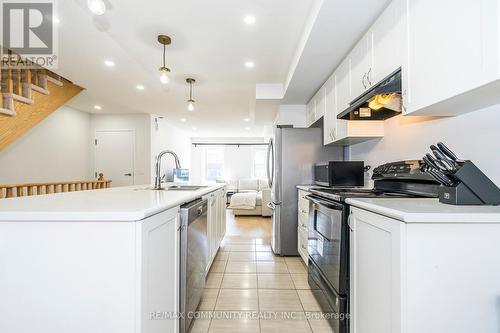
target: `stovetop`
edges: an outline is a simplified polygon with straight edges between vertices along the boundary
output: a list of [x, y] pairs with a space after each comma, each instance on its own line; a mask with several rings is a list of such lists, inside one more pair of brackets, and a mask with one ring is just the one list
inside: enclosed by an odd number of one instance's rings
[[310, 189], [311, 193], [315, 194], [321, 197], [327, 198], [332, 200], [344, 202], [346, 198], [371, 198], [375, 197], [380, 198], [410, 198], [415, 196], [410, 194], [390, 192], [373, 189], [359, 188], [323, 188], [318, 187]]

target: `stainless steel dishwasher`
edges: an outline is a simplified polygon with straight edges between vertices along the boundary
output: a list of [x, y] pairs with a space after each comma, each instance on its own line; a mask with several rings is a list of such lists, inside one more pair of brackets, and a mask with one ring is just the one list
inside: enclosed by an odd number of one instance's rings
[[189, 331], [192, 319], [193, 312], [197, 310], [205, 286], [206, 278], [206, 269], [208, 262], [208, 238], [207, 221], [208, 201], [199, 199], [181, 206], [181, 219], [180, 266], [180, 310], [182, 315], [180, 321], [180, 333], [186, 333]]

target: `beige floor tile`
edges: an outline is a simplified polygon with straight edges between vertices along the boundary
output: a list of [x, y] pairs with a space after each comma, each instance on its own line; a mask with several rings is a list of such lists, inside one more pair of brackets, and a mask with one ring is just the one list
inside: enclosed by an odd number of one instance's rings
[[258, 310], [258, 295], [256, 289], [221, 289], [218, 297], [215, 309], [218, 311], [224, 310], [235, 311], [242, 311], [246, 310], [250, 311], [254, 311]]
[[271, 247], [271, 246], [267, 244], [265, 245], [261, 245], [259, 244], [255, 246], [255, 250], [261, 252], [272, 252]]
[[293, 282], [289, 274], [258, 274], [258, 289], [295, 289]]
[[295, 273], [291, 274], [291, 276], [292, 280], [296, 289], [311, 289], [311, 288], [308, 282], [308, 274], [297, 274]]
[[214, 310], [216, 303], [219, 291], [219, 289], [205, 289], [202, 295], [200, 303], [198, 307], [199, 312], [200, 311], [210, 311]]
[[300, 257], [284, 257], [286, 263], [303, 262], [302, 258]]
[[302, 261], [300, 262], [286, 262], [286, 264], [290, 273], [298, 273], [307, 274], [307, 269], [304, 263]]
[[294, 290], [279, 290], [263, 289], [259, 289], [258, 293], [259, 295], [259, 305], [261, 311], [303, 311], [303, 309], [296, 291]]
[[257, 272], [260, 273], [288, 273], [288, 270], [286, 264], [282, 262], [257, 262]]
[[321, 290], [297, 290], [300, 300], [305, 311], [331, 311], [325, 296]]
[[221, 244], [219, 248], [219, 252], [229, 252], [230, 246], [230, 244], [228, 244], [225, 242], [221, 242]]
[[242, 252], [255, 251], [255, 245], [253, 244], [230, 244], [229, 247], [229, 251], [232, 252]]
[[257, 274], [234, 274], [226, 273], [223, 278], [221, 288], [228, 289], [257, 289]]
[[255, 244], [255, 240], [251, 238], [249, 238], [238, 236], [228, 236], [224, 238], [223, 242], [226, 244]]
[[254, 262], [256, 259], [255, 252], [230, 252], [228, 261], [239, 261]]
[[232, 333], [236, 332], [240, 333], [259, 333], [260, 331], [259, 319], [246, 312], [214, 312], [213, 318], [210, 326], [209, 333]]
[[211, 312], [204, 312], [202, 311], [199, 318], [194, 320], [191, 325], [191, 328], [190, 333], [207, 333], [210, 325], [211, 320], [210, 316]]
[[227, 261], [229, 257], [229, 252], [223, 252], [219, 251], [216, 256], [215, 259], [216, 260], [223, 261]]
[[309, 324], [303, 313], [283, 313], [271, 319], [263, 319], [260, 321], [261, 325], [261, 333], [310, 333], [311, 329]]
[[255, 262], [243, 262], [231, 261], [227, 264], [225, 273], [256, 273], [256, 266]]
[[215, 260], [212, 264], [210, 271], [212, 273], [222, 273], [224, 272], [226, 267], [227, 261], [221, 261]]
[[332, 326], [329, 323], [333, 321], [323, 318], [321, 318], [321, 314], [319, 312], [317, 315], [314, 313], [309, 313], [309, 317], [308, 320], [313, 332], [314, 333], [329, 333], [333, 332]]
[[255, 253], [256, 257], [256, 260], [259, 261], [268, 261], [281, 262], [285, 262], [285, 258], [274, 255], [272, 252], [257, 252]]
[[208, 274], [206, 282], [205, 288], [216, 288], [216, 289], [220, 288], [223, 276], [223, 273], [216, 273], [212, 272]]
[[271, 239], [269, 238], [258, 238], [256, 239], [255, 240], [255, 244], [260, 245], [271, 245]]

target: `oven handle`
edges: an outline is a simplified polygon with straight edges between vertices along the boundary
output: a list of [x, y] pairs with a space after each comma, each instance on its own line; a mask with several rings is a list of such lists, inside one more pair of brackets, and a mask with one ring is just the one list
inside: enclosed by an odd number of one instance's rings
[[317, 205], [321, 205], [334, 210], [343, 210], [343, 206], [341, 205], [339, 205], [329, 201], [322, 200], [314, 196], [310, 195], [306, 195], [305, 198]]

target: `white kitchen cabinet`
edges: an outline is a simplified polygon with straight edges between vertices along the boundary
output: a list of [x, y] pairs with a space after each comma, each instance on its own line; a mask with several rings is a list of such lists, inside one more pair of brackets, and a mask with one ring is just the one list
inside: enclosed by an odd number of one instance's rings
[[309, 127], [315, 123], [321, 118], [325, 115], [326, 103], [326, 88], [324, 84], [316, 93], [312, 98], [307, 105], [307, 126]]
[[299, 254], [306, 265], [308, 265], [308, 230], [309, 208], [309, 200], [305, 197], [310, 193], [306, 191], [299, 189], [298, 192], [298, 246], [298, 250]]
[[367, 80], [370, 87], [378, 83], [398, 69], [402, 67], [405, 60], [405, 52], [404, 37], [406, 33], [404, 29], [403, 18], [405, 5], [403, 1], [399, 0], [393, 0], [384, 11], [370, 29], [372, 37], [372, 57], [373, 57], [371, 70], [367, 74]]
[[353, 99], [363, 94], [366, 90], [370, 88], [372, 83], [369, 78], [372, 74], [373, 60], [373, 38], [370, 30], [358, 43], [351, 52], [348, 57], [350, 64], [350, 74], [351, 94]]
[[408, 7], [406, 19], [408, 53], [403, 73], [404, 113], [408, 115], [421, 115], [444, 116], [457, 115], [500, 103], [500, 11], [500, 0], [402, 0]]
[[404, 222], [351, 206], [350, 224], [350, 333], [381, 333], [394, 332], [417, 333], [498, 332], [498, 296], [500, 292], [500, 265], [498, 260], [500, 231], [500, 220], [489, 219], [489, 223], [479, 222], [481, 213], [477, 213], [479, 221], [453, 222], [454, 217], [443, 220], [441, 211], [423, 212], [425, 223]]
[[203, 198], [208, 200], [207, 224], [208, 234], [208, 247], [209, 251], [208, 256], [208, 261], [206, 271], [208, 272], [214, 260], [223, 238], [224, 238], [226, 230], [226, 200], [225, 196], [226, 190], [224, 188], [208, 194]]
[[334, 135], [336, 131], [337, 124], [336, 113], [337, 109], [336, 104], [336, 96], [335, 98], [336, 90], [335, 83], [336, 79], [335, 75], [332, 75], [325, 84], [326, 95], [325, 100], [325, 109], [323, 127], [323, 138], [324, 146], [334, 142]]
[[350, 232], [350, 314], [350, 333], [373, 333], [404, 332], [401, 322], [403, 313], [401, 297], [402, 242], [404, 235], [404, 223], [354, 208], [349, 218]]
[[307, 127], [309, 127], [315, 122], [316, 114], [316, 96], [313, 96], [309, 102], [308, 102], [306, 110], [306, 123]]

